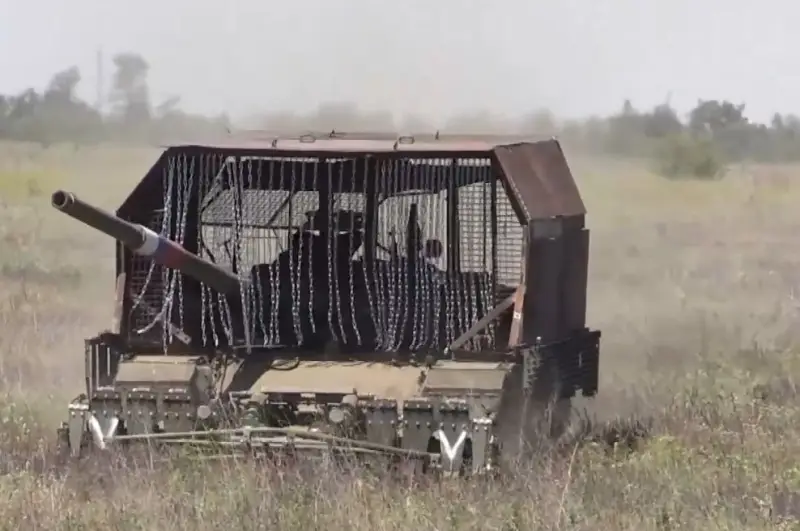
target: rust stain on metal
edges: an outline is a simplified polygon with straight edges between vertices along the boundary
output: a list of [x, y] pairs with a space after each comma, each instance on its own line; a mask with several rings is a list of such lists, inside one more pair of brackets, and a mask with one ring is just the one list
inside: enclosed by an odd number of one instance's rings
[[528, 219], [542, 219], [557, 216], [578, 216], [586, 214], [586, 209], [559, 143], [555, 140], [494, 147], [494, 153], [504, 173], [526, 208]]

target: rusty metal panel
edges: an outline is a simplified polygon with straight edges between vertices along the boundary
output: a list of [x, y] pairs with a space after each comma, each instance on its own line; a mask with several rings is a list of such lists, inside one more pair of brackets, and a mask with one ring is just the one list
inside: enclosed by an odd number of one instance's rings
[[544, 141], [497, 146], [493, 149], [495, 156], [513, 193], [521, 204], [521, 209], [528, 219], [539, 219], [560, 216], [577, 216], [586, 214], [586, 209], [559, 142], [554, 139]]

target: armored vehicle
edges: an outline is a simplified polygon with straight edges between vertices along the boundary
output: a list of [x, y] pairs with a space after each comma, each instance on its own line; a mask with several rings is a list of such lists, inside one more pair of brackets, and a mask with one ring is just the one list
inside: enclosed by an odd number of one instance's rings
[[260, 452], [272, 456], [333, 455], [392, 457], [423, 469], [482, 475], [525, 450], [540, 436], [558, 436], [576, 392], [592, 397], [598, 390], [599, 332], [585, 326], [589, 240], [585, 208], [559, 142], [507, 137], [333, 133], [232, 138], [218, 144], [169, 146], [113, 215], [63, 190], [51, 195], [54, 208], [115, 239], [116, 301], [113, 327], [85, 341], [86, 391], [69, 405], [69, 417], [59, 431], [70, 456], [141, 442], [161, 447], [209, 445], [219, 453]]

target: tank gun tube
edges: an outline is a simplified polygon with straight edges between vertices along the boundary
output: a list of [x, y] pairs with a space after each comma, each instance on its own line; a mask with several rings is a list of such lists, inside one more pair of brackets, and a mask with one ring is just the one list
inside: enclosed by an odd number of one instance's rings
[[51, 199], [52, 206], [61, 212], [119, 241], [136, 254], [150, 258], [158, 264], [180, 271], [189, 276], [204, 283], [222, 293], [229, 294], [239, 291], [241, 285], [239, 278], [234, 274], [209, 261], [203, 259], [184, 249], [181, 245], [158, 234], [143, 225], [131, 223], [78, 199], [73, 193], [60, 190], [53, 193]]

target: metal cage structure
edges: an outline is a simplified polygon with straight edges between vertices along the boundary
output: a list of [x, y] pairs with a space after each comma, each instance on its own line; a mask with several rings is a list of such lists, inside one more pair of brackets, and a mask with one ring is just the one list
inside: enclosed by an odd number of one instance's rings
[[513, 330], [511, 310], [489, 319], [481, 331], [458, 343], [463, 350], [500, 349], [538, 337], [554, 340], [584, 326], [588, 231], [584, 226], [585, 209], [557, 140], [503, 144], [466, 138], [317, 133], [277, 138], [246, 140], [208, 146], [169, 147], [116, 213], [121, 219], [141, 225], [182, 246], [187, 251], [224, 268], [241, 280], [240, 293], [223, 293], [179, 271], [118, 246], [120, 333], [132, 344], [169, 348], [188, 343], [197, 348], [319, 348], [332, 342], [351, 352], [442, 350], [464, 336], [500, 304], [514, 296], [533, 270], [535, 286], [516, 304], [518, 315], [524, 304], [530, 324], [517, 327], [536, 335], [525, 338]]

